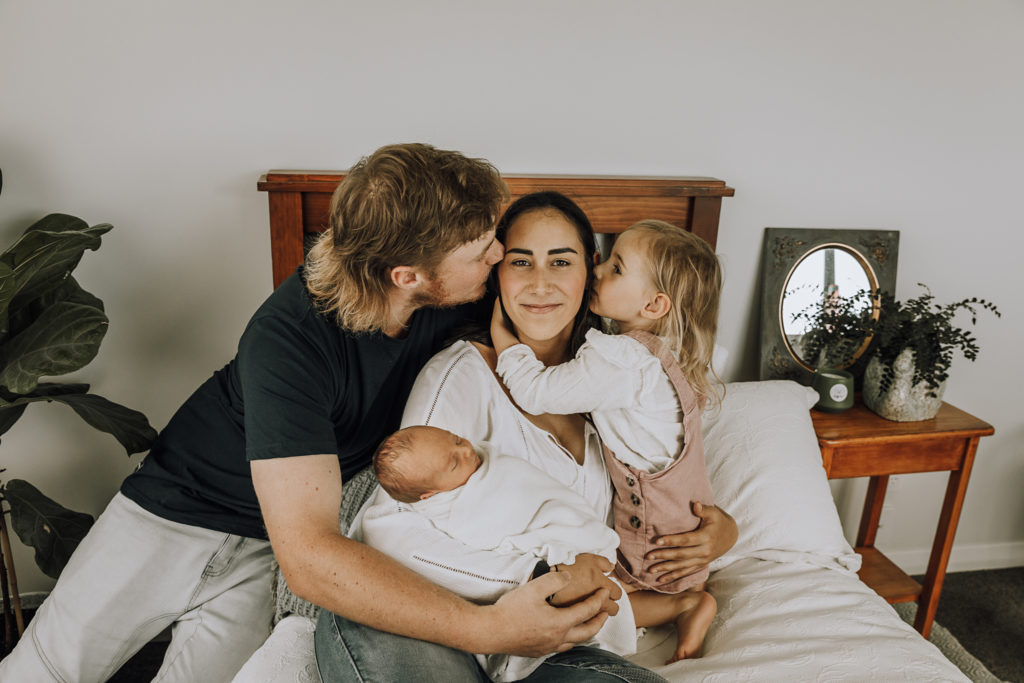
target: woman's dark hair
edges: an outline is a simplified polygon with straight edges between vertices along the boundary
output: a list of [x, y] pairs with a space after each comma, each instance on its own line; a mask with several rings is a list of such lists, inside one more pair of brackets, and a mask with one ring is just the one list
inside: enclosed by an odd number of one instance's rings
[[[600, 318], [589, 311], [589, 304], [594, 277], [594, 258], [597, 253], [597, 247], [593, 228], [588, 218], [581, 208], [570, 198], [556, 191], [542, 191], [524, 195], [512, 203], [500, 218], [496, 226], [496, 239], [504, 245], [509, 227], [522, 215], [536, 211], [556, 211], [573, 225], [584, 248], [584, 259], [587, 277], [581, 305], [575, 316], [570, 343], [570, 352], [573, 356], [584, 341], [587, 330], [600, 327]], [[494, 268], [490, 273], [489, 288], [494, 295], [486, 298], [492, 302], [499, 291], [497, 275], [498, 268]]]

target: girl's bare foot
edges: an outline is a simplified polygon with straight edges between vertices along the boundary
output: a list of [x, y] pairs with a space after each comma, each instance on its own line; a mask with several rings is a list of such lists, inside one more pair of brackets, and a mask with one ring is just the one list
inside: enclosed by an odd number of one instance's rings
[[676, 620], [677, 628], [677, 648], [673, 657], [666, 662], [667, 664], [687, 658], [698, 657], [707, 632], [714, 617], [717, 612], [717, 603], [711, 594], [706, 592], [692, 592], [687, 597], [692, 596], [694, 600], [687, 600], [687, 606], [678, 616]]

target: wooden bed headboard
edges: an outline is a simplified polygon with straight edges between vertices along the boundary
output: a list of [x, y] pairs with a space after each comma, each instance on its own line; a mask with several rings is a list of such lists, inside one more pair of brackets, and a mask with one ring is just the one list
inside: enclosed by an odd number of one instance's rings
[[[722, 197], [734, 196], [734, 190], [718, 179], [701, 177], [532, 176], [504, 175], [512, 200], [534, 191], [553, 190], [561, 192], [576, 201], [587, 214], [597, 233], [619, 233], [636, 221], [647, 218], [661, 219], [682, 227], [704, 238], [714, 247], [716, 244]], [[303, 262], [310, 239], [327, 228], [330, 198], [345, 172], [289, 171], [270, 171], [260, 178], [257, 188], [268, 193], [274, 284], [275, 288]]]

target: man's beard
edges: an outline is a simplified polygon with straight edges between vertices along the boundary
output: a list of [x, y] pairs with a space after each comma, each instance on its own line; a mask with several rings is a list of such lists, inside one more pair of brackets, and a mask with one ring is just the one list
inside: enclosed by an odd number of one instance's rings
[[431, 273], [428, 288], [416, 294], [412, 302], [418, 307], [449, 308], [480, 299], [486, 291], [483, 282], [478, 286], [477, 290], [470, 295], [462, 297], [456, 297], [449, 291], [442, 279]]

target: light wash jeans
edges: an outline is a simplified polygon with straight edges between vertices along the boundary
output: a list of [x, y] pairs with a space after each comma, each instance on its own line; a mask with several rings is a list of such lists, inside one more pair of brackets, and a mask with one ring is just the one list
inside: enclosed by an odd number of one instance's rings
[[172, 522], [150, 513], [118, 492], [77, 549], [49, 597], [38, 610], [15, 649], [0, 665], [0, 682], [79, 683], [106, 681], [135, 652], [171, 624], [172, 640], [155, 681], [184, 683], [228, 681], [271, 632], [273, 559], [269, 542]]
[[[443, 646], [375, 630], [322, 610], [316, 627], [315, 644], [317, 663], [323, 683], [393, 683], [407, 681], [422, 683], [489, 683], [489, 679], [471, 654]], [[593, 647], [577, 646], [569, 651], [551, 656], [523, 681], [534, 683], [667, 683], [663, 677], [628, 661], [617, 655]]]

